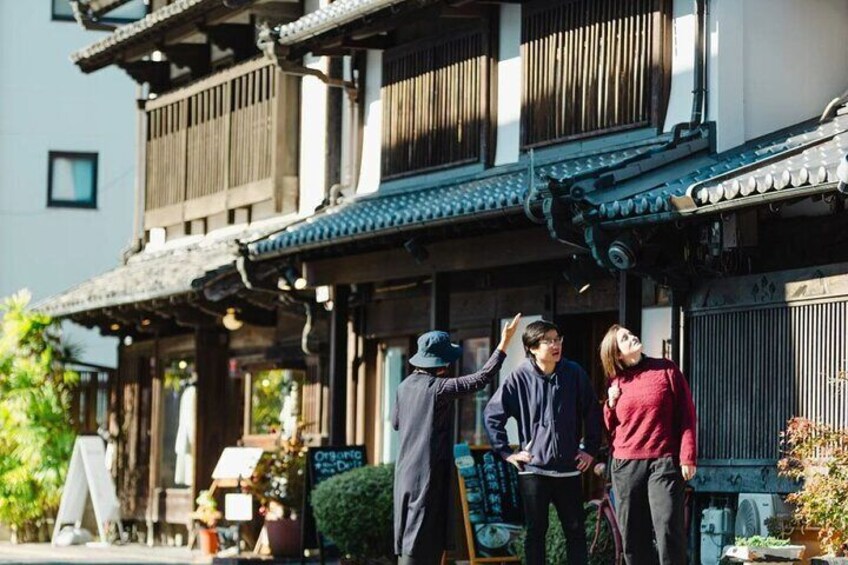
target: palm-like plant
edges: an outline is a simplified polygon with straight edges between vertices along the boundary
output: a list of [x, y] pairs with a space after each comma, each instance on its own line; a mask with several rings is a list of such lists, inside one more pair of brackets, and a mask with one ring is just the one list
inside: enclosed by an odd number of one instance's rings
[[19, 539], [32, 539], [55, 513], [59, 503], [62, 486], [73, 446], [74, 434], [70, 418], [71, 390], [78, 378], [76, 374], [63, 368], [63, 357], [57, 324], [48, 316], [27, 310], [30, 294], [23, 291], [0, 302], [0, 429], [5, 430], [0, 439], [0, 520], [16, 531]]

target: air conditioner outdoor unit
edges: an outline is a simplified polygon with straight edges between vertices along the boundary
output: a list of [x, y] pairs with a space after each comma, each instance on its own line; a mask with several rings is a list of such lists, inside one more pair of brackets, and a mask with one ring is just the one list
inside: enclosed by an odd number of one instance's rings
[[767, 536], [768, 532], [766, 521], [771, 518], [788, 515], [790, 512], [779, 494], [762, 494], [740, 493], [738, 501], [735, 523], [735, 533], [736, 537]]

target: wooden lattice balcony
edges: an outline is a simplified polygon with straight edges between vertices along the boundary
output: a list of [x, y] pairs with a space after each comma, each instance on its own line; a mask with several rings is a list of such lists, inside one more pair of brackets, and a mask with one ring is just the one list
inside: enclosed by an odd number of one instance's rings
[[297, 77], [284, 74], [269, 60], [256, 59], [229, 69], [181, 89], [163, 95], [146, 103], [147, 125], [145, 191], [145, 228], [172, 226], [272, 200], [277, 213], [287, 213], [296, 210], [298, 185], [297, 175], [299, 83]]

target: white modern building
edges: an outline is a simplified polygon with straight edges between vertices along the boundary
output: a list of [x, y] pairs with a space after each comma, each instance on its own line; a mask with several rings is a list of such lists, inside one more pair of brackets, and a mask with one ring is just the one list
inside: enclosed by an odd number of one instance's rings
[[[68, 53], [104, 34], [83, 29], [73, 18], [68, 0], [19, 1], [5, 0], [0, 3], [0, 297], [28, 287], [35, 302], [85, 280], [113, 266], [131, 237], [135, 175], [136, 109], [133, 104], [135, 86], [117, 67], [87, 78], [68, 58]], [[82, 362], [115, 367], [115, 339], [101, 337], [99, 333], [66, 323], [65, 337], [82, 349]], [[105, 21], [118, 23], [147, 13], [144, 2], [136, 0], [109, 14]]]

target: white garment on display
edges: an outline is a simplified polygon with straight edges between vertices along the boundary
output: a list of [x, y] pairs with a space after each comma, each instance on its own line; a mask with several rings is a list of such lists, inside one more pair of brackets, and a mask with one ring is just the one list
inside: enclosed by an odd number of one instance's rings
[[175, 484], [184, 485], [193, 485], [193, 454], [195, 427], [196, 401], [196, 389], [194, 385], [189, 385], [182, 393], [180, 400], [178, 423], [174, 449], [176, 456], [174, 479]]

